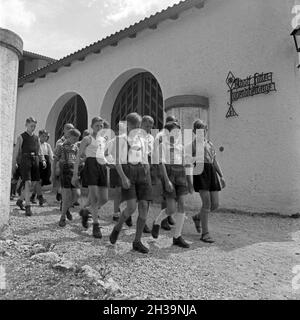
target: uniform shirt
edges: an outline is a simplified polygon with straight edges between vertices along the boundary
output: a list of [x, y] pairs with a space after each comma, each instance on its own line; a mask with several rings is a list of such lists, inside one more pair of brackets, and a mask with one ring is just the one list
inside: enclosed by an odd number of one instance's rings
[[96, 140], [93, 136], [90, 136], [91, 142], [87, 147], [85, 152], [86, 158], [96, 158], [99, 160], [101, 160], [101, 164], [103, 161], [103, 164], [107, 162], [106, 161], [104, 155], [107, 141], [105, 137], [97, 136]]
[[153, 145], [152, 158], [152, 163], [155, 164], [160, 164], [162, 161], [162, 140], [165, 135], [166, 135], [167, 131], [164, 129], [158, 133], [154, 139]]
[[193, 143], [193, 155], [194, 159], [196, 159], [195, 161], [207, 163], [212, 164], [215, 162], [216, 157], [216, 153], [215, 149], [213, 145], [210, 141], [206, 140], [204, 140], [204, 149], [203, 147], [199, 155], [197, 155], [197, 158], [195, 157], [196, 153], [196, 143], [195, 145], [196, 140], [194, 140]]
[[171, 165], [181, 165], [185, 167], [187, 175], [193, 175], [193, 164], [191, 161], [190, 152], [188, 146], [184, 146], [182, 137], [180, 134], [178, 137], [170, 136], [168, 130], [163, 130], [158, 133], [155, 139], [154, 146], [154, 155], [155, 163]]
[[205, 150], [204, 157], [204, 161], [205, 163], [209, 163], [213, 164], [215, 161], [216, 157], [216, 153], [215, 149], [213, 145], [210, 141], [206, 141], [205, 146], [204, 152]]
[[[114, 159], [116, 164], [137, 164], [141, 163], [144, 164], [148, 164], [147, 144], [145, 139], [139, 135], [135, 135], [134, 137], [128, 137], [124, 134], [114, 139], [112, 143], [109, 147], [109, 156]], [[118, 139], [118, 144], [117, 142]]]
[[189, 166], [189, 172], [191, 172], [191, 175], [201, 175], [203, 172], [205, 163], [213, 164], [216, 158], [216, 152], [213, 145], [210, 141], [206, 140], [203, 140], [197, 143], [201, 144], [199, 145], [197, 151], [196, 148], [196, 139], [194, 139], [192, 143], [188, 145], [185, 149], [186, 150], [186, 154], [185, 156], [186, 162]]
[[120, 136], [115, 136], [114, 138], [108, 141], [107, 142], [105, 152], [105, 157], [108, 163], [112, 165], [116, 165], [116, 160], [118, 157], [116, 154], [117, 150], [119, 150], [119, 140]]
[[77, 144], [72, 144], [67, 141], [66, 140], [63, 144], [59, 144], [55, 152], [55, 156], [58, 161], [62, 163], [75, 164], [76, 162], [77, 155], [79, 151]]
[[154, 145], [154, 136], [153, 138], [152, 133], [151, 135], [150, 133], [145, 136], [145, 137], [147, 149], [147, 153], [149, 157], [151, 156], [153, 151]]
[[52, 149], [49, 143], [45, 142], [40, 144], [42, 153], [45, 156], [47, 156], [51, 159], [49, 160], [53, 160], [53, 156], [54, 157]]
[[181, 134], [177, 137], [171, 135], [170, 136], [168, 130], [161, 132], [157, 134], [156, 140], [158, 139], [158, 141], [156, 141], [156, 147], [160, 148], [159, 149], [159, 157], [160, 155], [159, 163], [180, 165], [184, 165], [185, 161], [184, 162], [184, 157], [185, 153]]

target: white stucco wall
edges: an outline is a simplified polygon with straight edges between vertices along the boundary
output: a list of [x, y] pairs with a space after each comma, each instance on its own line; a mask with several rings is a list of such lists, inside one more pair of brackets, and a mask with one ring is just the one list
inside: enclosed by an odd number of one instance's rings
[[[123, 84], [134, 74], [144, 71], [152, 72], [160, 83], [164, 99], [178, 95], [199, 95], [208, 97], [210, 106], [209, 114], [210, 136], [217, 149], [224, 146], [224, 153], [218, 152], [218, 157], [222, 165], [228, 186], [220, 195], [221, 207], [262, 212], [279, 212], [283, 214], [298, 213], [300, 206], [300, 149], [298, 149], [300, 135], [299, 98], [299, 71], [296, 67], [298, 60], [291, 35], [290, 37], [293, 0], [207, 0], [204, 8], [189, 10], [181, 14], [179, 19], [165, 21], [154, 31], [150, 29], [138, 34], [136, 39], [123, 39], [118, 46], [104, 49], [100, 55], [89, 55], [84, 62], [76, 62], [69, 68], [62, 68], [55, 74], [50, 74], [44, 79], [40, 79], [19, 89], [16, 128], [17, 133], [23, 130], [25, 116], [34, 115], [38, 120], [40, 128], [45, 127], [51, 109], [59, 98], [68, 92], [76, 92], [82, 96], [88, 108], [89, 120], [100, 113], [109, 120], [114, 101]], [[257, 72], [273, 72], [277, 90], [268, 95], [261, 95], [243, 99], [233, 105], [240, 117], [225, 119], [229, 97], [225, 80], [230, 69], [237, 77], [244, 78]], [[54, 135], [55, 123], [48, 123], [48, 128], [52, 127], [52, 136]], [[199, 206], [197, 196], [193, 196], [194, 203]], [[54, 114], [59, 112], [58, 106]]]
[[21, 38], [16, 34], [9, 30], [0, 28], [0, 108], [0, 134], [1, 138], [0, 145], [0, 238], [7, 236], [7, 228], [9, 220], [10, 204], [9, 198], [10, 196], [10, 186], [12, 167], [13, 141], [13, 129], [16, 110], [17, 91], [19, 56], [21, 56], [23, 48], [23, 43]]

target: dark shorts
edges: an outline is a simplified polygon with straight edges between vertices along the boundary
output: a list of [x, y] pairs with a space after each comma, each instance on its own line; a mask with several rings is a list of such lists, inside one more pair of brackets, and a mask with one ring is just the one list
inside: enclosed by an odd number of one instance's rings
[[146, 167], [142, 165], [133, 165], [127, 164], [122, 166], [125, 174], [131, 182], [131, 187], [128, 189], [122, 189], [122, 202], [130, 200], [137, 199], [137, 201], [152, 201], [152, 192], [151, 179], [149, 170], [146, 170]]
[[110, 168], [109, 175], [109, 182], [110, 188], [117, 188], [121, 186], [120, 178], [118, 173], [116, 169], [117, 168]]
[[150, 167], [150, 171], [151, 181], [152, 185], [157, 185], [160, 181], [161, 177], [160, 174], [160, 170], [159, 165], [155, 164], [151, 164]]
[[17, 183], [21, 177], [20, 166], [18, 166], [18, 167], [15, 171], [14, 175], [13, 175], [12, 179], [14, 183]]
[[88, 183], [87, 174], [86, 167], [85, 165], [81, 168], [80, 173], [80, 180], [82, 188], [88, 188]]
[[40, 162], [39, 166], [40, 172], [41, 185], [44, 186], [51, 185], [50, 176], [51, 178], [51, 163], [49, 157], [50, 156], [45, 155], [46, 165], [47, 165], [46, 168], [43, 168], [43, 164]]
[[86, 184], [89, 186], [108, 187], [107, 170], [107, 169], [106, 165], [99, 164], [99, 163], [96, 158], [87, 158], [85, 164], [85, 172]]
[[164, 179], [162, 179], [163, 191], [163, 196], [167, 199], [177, 199], [181, 196], [186, 195], [189, 193], [188, 189], [186, 173], [185, 167], [181, 165], [166, 165], [166, 169], [168, 176], [174, 187], [174, 188], [173, 192], [168, 192], [166, 189]]
[[221, 187], [217, 174], [215, 167], [211, 164], [209, 163], [205, 163], [204, 165], [204, 169], [201, 175], [198, 175], [194, 176], [194, 188], [195, 192], [198, 192], [202, 190], [213, 192], [221, 191]]
[[39, 157], [38, 156], [23, 154], [20, 161], [20, 171], [22, 179], [24, 182], [29, 181], [34, 181], [32, 182], [40, 181], [39, 161]]
[[72, 164], [63, 164], [62, 167], [61, 183], [61, 187], [65, 189], [77, 189], [76, 187], [72, 185], [72, 180], [74, 169], [74, 165]]

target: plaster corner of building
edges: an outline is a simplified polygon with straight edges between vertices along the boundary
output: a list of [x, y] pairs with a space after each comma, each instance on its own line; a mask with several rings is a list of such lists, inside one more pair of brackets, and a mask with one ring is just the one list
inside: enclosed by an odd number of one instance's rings
[[22, 56], [23, 52], [23, 42], [21, 38], [15, 33], [11, 31], [6, 29], [0, 28], [0, 46], [3, 46], [13, 51], [20, 57]]

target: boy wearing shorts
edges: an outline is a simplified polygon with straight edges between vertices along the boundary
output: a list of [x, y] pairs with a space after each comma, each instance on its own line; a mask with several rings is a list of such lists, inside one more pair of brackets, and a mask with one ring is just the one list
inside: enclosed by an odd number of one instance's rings
[[[109, 187], [114, 190], [114, 196], [113, 198], [114, 206], [113, 221], [118, 223], [121, 212], [120, 206], [121, 204], [121, 185], [119, 175], [116, 169], [116, 165], [109, 165]], [[120, 121], [117, 125], [115, 132], [116, 136], [107, 143], [107, 147], [106, 154], [104, 154], [108, 157], [111, 153], [115, 145], [116, 150], [119, 150], [119, 140], [122, 135], [126, 136], [126, 123]]]
[[92, 119], [91, 127], [92, 131], [90, 135], [85, 137], [80, 144], [80, 149], [78, 154], [72, 181], [76, 184], [78, 183], [79, 166], [82, 158], [86, 159], [85, 160], [84, 174], [89, 191], [89, 196], [90, 206], [84, 208], [79, 212], [82, 219], [82, 225], [86, 230], [89, 226], [88, 222], [90, 215], [92, 215], [93, 221], [93, 237], [100, 240], [102, 237], [99, 220], [98, 211], [108, 201], [107, 172], [106, 163], [104, 157], [104, 153], [106, 142], [105, 138], [101, 136], [103, 125], [103, 119], [99, 117], [96, 117]]
[[[127, 208], [121, 213], [119, 221], [115, 226], [110, 236], [110, 243], [115, 244], [125, 222], [135, 211], [138, 205], [138, 210], [139, 214], [137, 222], [135, 239], [133, 243], [133, 250], [145, 254], [149, 253], [149, 249], [142, 244], [141, 239], [146, 222], [148, 210], [148, 202], [152, 200], [152, 190], [150, 172], [150, 167], [148, 163], [146, 142], [141, 136], [139, 128], [140, 128], [142, 119], [140, 115], [136, 113], [131, 113], [126, 117], [128, 136], [120, 137], [119, 142], [119, 156], [116, 162], [116, 168], [121, 180], [122, 190], [122, 200], [127, 202]], [[117, 153], [114, 147], [112, 157]]]
[[[167, 231], [171, 231], [171, 226], [175, 226], [175, 222], [171, 215], [170, 215], [161, 221], [161, 228]], [[162, 139], [165, 134], [166, 130], [167, 129], [162, 129], [156, 136], [154, 142], [154, 149], [159, 155], [160, 150], [159, 147], [162, 143]], [[164, 196], [163, 195], [163, 199], [161, 203], [161, 210], [160, 214], [163, 215], [166, 213], [166, 207], [167, 209], [166, 200]], [[169, 123], [174, 122], [178, 123], [178, 121], [175, 116], [171, 115], [169, 115], [166, 119], [165, 123]], [[161, 178], [161, 176], [159, 168], [157, 172], [159, 177]], [[158, 159], [155, 159], [155, 163], [158, 163]], [[157, 154], [154, 156], [157, 157]]]
[[[157, 183], [158, 175], [158, 167], [157, 165], [152, 163], [152, 157], [154, 145], [154, 138], [151, 132], [154, 126], [154, 119], [150, 116], [145, 116], [142, 118], [141, 129], [143, 130], [144, 138], [146, 142], [147, 152], [148, 161], [150, 165], [150, 170], [151, 182], [153, 188]], [[144, 230], [142, 231], [147, 234], [151, 234], [151, 231], [147, 225], [146, 223]], [[148, 210], [149, 212], [150, 205], [150, 201], [148, 204]]]
[[[56, 162], [56, 166], [53, 166], [53, 171], [57, 172], [56, 173], [56, 175], [52, 177], [57, 178], [57, 179], [52, 180], [53, 184], [56, 184], [57, 189], [56, 200], [59, 202], [61, 202], [62, 198], [61, 193], [60, 178], [59, 180], [60, 172], [60, 166], [59, 162]], [[56, 142], [55, 147], [54, 153], [55, 153], [59, 145], [61, 145], [65, 142], [68, 137], [68, 134], [69, 130], [74, 129], [74, 125], [70, 123], [68, 123], [64, 125], [64, 135]]]
[[39, 133], [39, 137], [42, 154], [43, 154], [46, 162], [46, 167], [44, 168], [40, 163], [40, 181], [36, 183], [36, 186], [34, 191], [30, 199], [31, 203], [36, 204], [36, 200], [35, 199], [36, 195], [39, 202], [39, 205], [42, 206], [46, 201], [43, 197], [42, 192], [42, 188], [43, 186], [47, 186], [51, 184], [50, 177], [51, 179], [51, 169], [53, 158], [53, 152], [51, 147], [49, 143], [47, 143], [48, 137], [49, 137], [49, 133], [45, 130], [40, 130]]
[[79, 151], [77, 143], [81, 135], [80, 131], [76, 129], [72, 129], [68, 131], [68, 136], [65, 141], [57, 146], [55, 153], [54, 164], [54, 168], [59, 161], [61, 165], [60, 176], [60, 180], [62, 191], [62, 210], [61, 217], [59, 223], [60, 227], [66, 227], [66, 218], [70, 221], [74, 220], [69, 210], [73, 205], [74, 202], [78, 201], [80, 194], [80, 186], [72, 184], [72, 180], [74, 171], [74, 166], [76, 162], [77, 155]]
[[187, 175], [185, 161], [185, 153], [180, 129], [180, 125], [176, 122], [170, 122], [165, 125], [166, 133], [162, 140], [161, 148], [162, 154], [160, 162], [163, 176], [162, 180], [164, 195], [166, 201], [167, 207], [166, 211], [162, 211], [160, 215], [156, 219], [153, 225], [152, 234], [153, 238], [158, 239], [160, 227], [162, 221], [169, 215], [175, 214], [175, 231], [172, 244], [184, 248], [189, 248], [189, 244], [182, 238], [182, 233], [185, 217], [185, 196], [189, 193], [193, 193], [193, 184], [191, 175]]
[[15, 175], [16, 171], [16, 164], [18, 163], [21, 175], [22, 180], [25, 184], [25, 188], [23, 193], [19, 200], [17, 201], [17, 205], [23, 210], [23, 199], [25, 198], [26, 205], [25, 206], [26, 216], [31, 216], [32, 214], [30, 202], [30, 192], [32, 185], [35, 186], [36, 182], [40, 181], [39, 162], [43, 165], [41, 166], [46, 167], [46, 162], [44, 157], [41, 151], [39, 139], [34, 133], [36, 128], [37, 122], [32, 116], [26, 120], [26, 131], [18, 137], [13, 158], [12, 174]]

